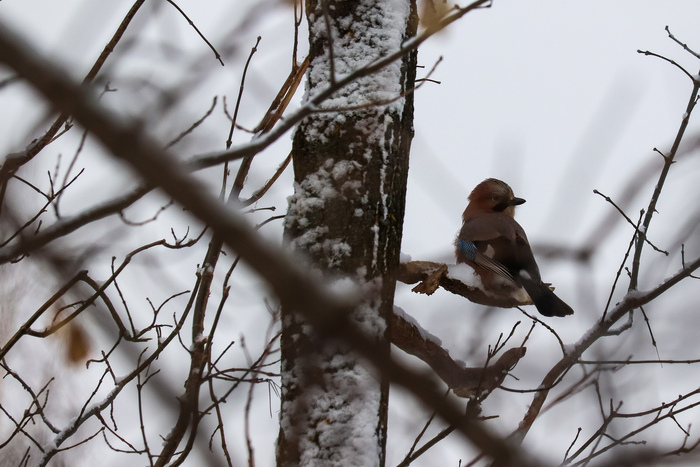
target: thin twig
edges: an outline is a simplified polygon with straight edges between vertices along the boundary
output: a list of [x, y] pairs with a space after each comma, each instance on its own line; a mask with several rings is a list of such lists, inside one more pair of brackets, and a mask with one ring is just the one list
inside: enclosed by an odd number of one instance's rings
[[698, 53], [689, 48], [686, 43], [682, 42], [675, 37], [671, 32], [668, 25], [665, 28], [665, 30], [668, 34], [669, 38], [671, 39], [678, 44], [685, 50], [693, 55], [697, 58], [700, 59], [700, 53]]
[[[652, 218], [656, 211], [656, 207], [669, 171], [686, 130], [689, 122], [689, 118], [697, 102], [698, 92], [700, 89], [700, 79], [696, 79], [690, 75], [693, 82], [693, 87], [688, 100], [685, 111], [682, 117], [680, 126], [670, 150], [664, 158], [664, 164], [656, 184], [647, 209], [646, 214], [638, 233], [632, 265], [632, 270], [629, 290], [637, 290], [641, 255], [646, 236], [650, 226]], [[686, 70], [682, 70], [687, 74]]]
[[197, 33], [207, 45], [211, 49], [215, 55], [215, 57], [223, 67], [224, 63], [220, 55], [214, 47], [206, 38], [196, 26], [194, 23], [176, 3], [172, 0], [165, 0], [178, 10], [177, 11], [181, 14]]
[[192, 124], [189, 128], [185, 130], [172, 140], [165, 146], [165, 149], [168, 149], [176, 144], [186, 136], [188, 135], [204, 122], [213, 112], [217, 104], [218, 96], [214, 96], [211, 106], [201, 118]]
[[[596, 189], [592, 192], [599, 195], [602, 197], [615, 208], [626, 221], [634, 228], [636, 233], [639, 234], [639, 223], [635, 224], [617, 204], [609, 197], [605, 195]], [[650, 245], [653, 249], [667, 256], [669, 255], [669, 252], [661, 249], [657, 247], [645, 236], [646, 243]]]

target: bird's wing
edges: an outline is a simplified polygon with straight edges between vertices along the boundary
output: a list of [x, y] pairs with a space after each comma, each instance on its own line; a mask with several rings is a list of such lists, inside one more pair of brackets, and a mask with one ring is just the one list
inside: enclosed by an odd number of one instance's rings
[[507, 268], [502, 264], [479, 251], [475, 244], [471, 242], [460, 239], [457, 242], [458, 249], [464, 254], [465, 258], [499, 276], [509, 280], [515, 284], [515, 279]]

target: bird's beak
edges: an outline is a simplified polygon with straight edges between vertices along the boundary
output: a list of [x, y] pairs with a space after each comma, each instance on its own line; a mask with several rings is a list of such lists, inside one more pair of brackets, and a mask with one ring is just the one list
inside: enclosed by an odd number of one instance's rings
[[526, 200], [521, 198], [514, 197], [510, 202], [509, 204], [512, 206], [515, 206], [520, 205], [526, 202]]

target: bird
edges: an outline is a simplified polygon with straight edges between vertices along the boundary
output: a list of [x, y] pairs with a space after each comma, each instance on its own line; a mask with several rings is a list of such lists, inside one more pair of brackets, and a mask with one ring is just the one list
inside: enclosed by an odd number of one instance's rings
[[525, 199], [515, 197], [512, 188], [503, 181], [493, 178], [489, 178], [478, 184], [468, 197], [469, 202], [462, 216], [463, 224], [455, 242], [457, 263], [465, 263], [471, 266], [480, 277], [486, 292], [498, 294], [511, 294], [524, 288], [541, 315], [563, 317], [574, 313], [572, 308], [562, 300], [543, 282], [529, 242], [523, 229], [514, 218], [516, 206], [525, 203]]

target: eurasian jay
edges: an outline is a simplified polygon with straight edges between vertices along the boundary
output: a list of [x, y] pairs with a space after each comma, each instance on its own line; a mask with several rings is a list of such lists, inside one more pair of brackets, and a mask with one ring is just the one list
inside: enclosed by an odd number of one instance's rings
[[573, 314], [573, 310], [554, 293], [541, 279], [540, 273], [524, 230], [514, 219], [515, 206], [525, 203], [524, 199], [515, 197], [511, 188], [504, 182], [491, 178], [477, 185], [468, 197], [469, 203], [463, 214], [463, 225], [455, 242], [457, 263], [465, 263], [471, 266], [480, 277], [486, 292], [512, 294], [524, 288], [541, 315], [548, 316], [564, 316]]

